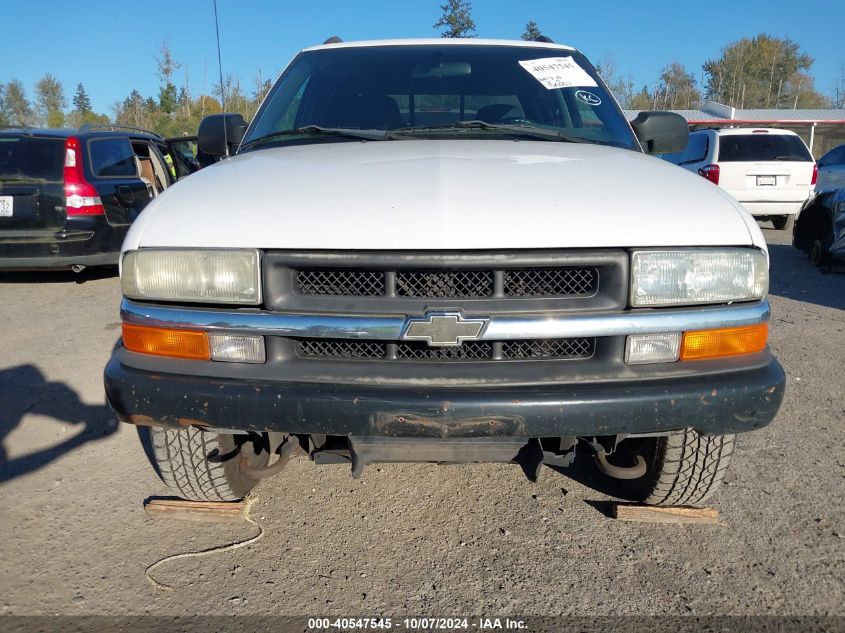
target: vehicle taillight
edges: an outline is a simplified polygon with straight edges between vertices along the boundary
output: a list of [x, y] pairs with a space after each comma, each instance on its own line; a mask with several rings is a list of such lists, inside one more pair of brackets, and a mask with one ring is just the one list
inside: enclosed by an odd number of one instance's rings
[[717, 185], [719, 184], [720, 170], [719, 165], [713, 164], [702, 167], [698, 170], [698, 174]]
[[64, 186], [66, 198], [66, 212], [68, 216], [91, 215], [104, 215], [104, 208], [100, 198], [95, 188], [85, 180], [81, 153], [80, 142], [76, 137], [70, 137], [66, 140], [65, 149], [64, 178]]
[[817, 184], [818, 174], [818, 165], [814, 162], [811, 181], [811, 185], [815, 185]]

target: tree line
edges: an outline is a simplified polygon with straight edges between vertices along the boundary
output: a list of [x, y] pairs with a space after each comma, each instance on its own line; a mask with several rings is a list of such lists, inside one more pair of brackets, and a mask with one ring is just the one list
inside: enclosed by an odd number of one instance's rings
[[[111, 115], [93, 111], [90, 99], [82, 83], [78, 84], [69, 104], [62, 83], [50, 73], [45, 74], [35, 85], [34, 99], [30, 100], [21, 81], [13, 79], [4, 84], [0, 82], [0, 125], [12, 125], [54, 127], [77, 127], [87, 124], [106, 124], [113, 123], [152, 130], [166, 137], [196, 133], [200, 120], [207, 115], [225, 111], [241, 113], [247, 120], [251, 119], [272, 85], [272, 81], [257, 73], [252, 88], [246, 91], [237, 77], [229, 75], [209, 93], [191, 94], [188, 68], [176, 59], [166, 41], [161, 44], [155, 60], [155, 69], [160, 81], [157, 95], [144, 96], [135, 88], [123, 99], [113, 104]], [[181, 70], [181, 76], [177, 79], [177, 72]]]
[[[760, 34], [732, 42], [724, 47], [719, 58], [704, 61], [700, 80], [679, 61], [671, 61], [662, 68], [656, 80], [651, 86], [645, 85], [636, 91], [631, 76], [619, 73], [612, 55], [600, 61], [596, 68], [623, 108], [635, 110], [664, 109], [698, 109], [706, 99], [737, 108], [845, 108], [845, 66], [840, 72], [840, 76], [829, 97], [818, 92], [810, 70], [814, 59], [800, 50], [800, 46], [789, 39]], [[443, 14], [434, 26], [444, 37], [477, 38], [476, 26], [471, 14], [472, 4], [466, 0], [449, 0], [441, 6]], [[544, 36], [536, 21], [529, 19], [521, 36], [522, 40], [537, 41]]]
[[[729, 43], [722, 49], [720, 57], [703, 62], [698, 76], [678, 61], [671, 61], [663, 67], [653, 83], [636, 89], [631, 76], [620, 71], [613, 55], [600, 60], [596, 68], [623, 108], [635, 110], [666, 109], [697, 109], [707, 99], [738, 108], [845, 108], [845, 68], [828, 96], [817, 90], [811, 68], [814, 60], [790, 39], [761, 34]], [[208, 94], [191, 92], [189, 68], [177, 60], [165, 40], [155, 59], [155, 70], [159, 79], [158, 95], [145, 95], [134, 89], [124, 98], [114, 103], [110, 114], [95, 112], [83, 84], [78, 83], [69, 103], [63, 83], [48, 72], [35, 84], [33, 98], [29, 98], [21, 81], [12, 79], [0, 84], [0, 125], [22, 125], [56, 127], [78, 127], [82, 125], [115, 123], [150, 129], [164, 136], [195, 134], [200, 120], [206, 115], [226, 111], [239, 113], [250, 120], [273, 83], [258, 72], [248, 87], [244, 88], [239, 78], [229, 75]], [[465, 0], [448, 0], [441, 6], [442, 16], [433, 26], [445, 37], [471, 38], [478, 36], [471, 3]], [[544, 35], [536, 21], [529, 20], [520, 38], [531, 41], [543, 40]]]

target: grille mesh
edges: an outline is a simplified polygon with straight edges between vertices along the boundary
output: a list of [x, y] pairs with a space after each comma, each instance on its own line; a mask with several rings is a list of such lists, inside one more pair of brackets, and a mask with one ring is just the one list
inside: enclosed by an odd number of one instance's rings
[[381, 296], [385, 294], [385, 277], [383, 271], [344, 269], [308, 269], [296, 271], [296, 281], [300, 294], [309, 295], [359, 296]]
[[[507, 269], [499, 272], [492, 270], [461, 270], [417, 269], [396, 271], [394, 285], [390, 289], [399, 298], [487, 298], [496, 296], [496, 274], [502, 275], [502, 294], [506, 297], [591, 297], [599, 291], [599, 271], [593, 267], [572, 267]], [[330, 268], [309, 268], [295, 271], [297, 289], [301, 295], [328, 296], [380, 297], [387, 295], [387, 272], [380, 270]]]
[[[430, 347], [424, 342], [397, 342], [395, 359], [388, 358], [388, 344], [383, 341], [367, 341], [319, 338], [297, 339], [297, 350], [299, 355], [308, 358], [396, 361], [478, 361], [493, 360], [494, 343], [486, 341], [469, 341], [454, 347]], [[589, 359], [595, 354], [595, 338], [568, 338], [564, 339], [541, 339], [506, 341], [502, 343], [502, 360]]]
[[494, 289], [494, 271], [451, 271], [429, 270], [411, 270], [396, 272], [396, 295], [406, 297], [445, 298], [468, 297], [488, 297], [493, 295]]
[[301, 356], [346, 359], [383, 359], [386, 355], [386, 346], [383, 342], [331, 339], [310, 338], [298, 340], [299, 350]]
[[466, 342], [459, 346], [451, 347], [430, 347], [424, 342], [409, 342], [397, 344], [397, 357], [401, 360], [432, 360], [445, 361], [468, 360], [487, 360], [492, 357], [493, 347], [491, 343], [475, 341], [476, 342]]
[[594, 268], [569, 268], [535, 268], [504, 270], [504, 290], [506, 296], [561, 296], [594, 295], [598, 288], [598, 271]]
[[503, 343], [502, 350], [503, 357], [509, 359], [587, 359], [593, 356], [595, 349], [595, 338], [568, 338], [566, 339], [548, 339], [507, 341]]

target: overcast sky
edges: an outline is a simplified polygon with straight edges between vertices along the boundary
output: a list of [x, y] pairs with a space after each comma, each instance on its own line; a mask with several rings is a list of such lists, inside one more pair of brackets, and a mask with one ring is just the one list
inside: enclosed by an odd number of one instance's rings
[[[519, 38], [527, 21], [533, 19], [553, 40], [578, 47], [595, 63], [612, 55], [618, 73], [631, 75], [637, 88], [655, 83], [662, 65], [677, 59], [700, 79], [702, 62], [719, 56], [721, 48], [730, 41], [762, 32], [791, 38], [816, 60], [812, 68], [818, 91], [829, 95], [845, 63], [845, 0], [736, 0], [732, 2], [645, 0], [635, 2], [580, 0], [474, 0], [472, 12], [480, 37]], [[69, 101], [78, 82], [83, 82], [96, 110], [114, 116], [112, 105], [136, 88], [146, 97], [159, 95], [154, 56], [165, 38], [183, 68], [176, 73], [177, 85], [184, 84], [186, 70], [192, 95], [210, 91], [218, 73], [212, 0], [146, 0], [137, 3], [120, 0], [43, 0], [27, 2], [0, 0], [3, 7], [0, 34], [0, 82], [21, 79], [31, 99], [36, 81], [47, 71], [62, 80]], [[251, 93], [257, 73], [274, 78], [296, 51], [336, 35], [348, 40], [439, 36], [432, 27], [441, 13], [438, 0], [218, 0], [224, 73], [240, 76], [243, 90]]]

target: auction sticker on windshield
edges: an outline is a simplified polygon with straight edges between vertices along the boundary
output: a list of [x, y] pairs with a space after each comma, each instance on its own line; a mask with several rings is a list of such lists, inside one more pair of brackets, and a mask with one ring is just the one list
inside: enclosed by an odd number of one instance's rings
[[13, 202], [14, 198], [11, 196], [0, 196], [0, 217], [11, 217], [13, 214]]
[[533, 60], [519, 61], [520, 65], [549, 90], [576, 86], [581, 87], [597, 87], [595, 80], [570, 57], [553, 57]]

